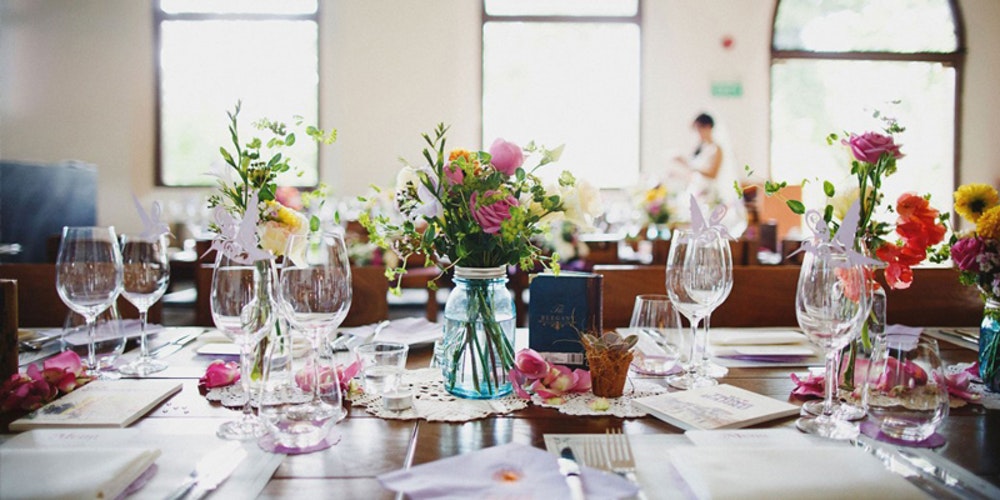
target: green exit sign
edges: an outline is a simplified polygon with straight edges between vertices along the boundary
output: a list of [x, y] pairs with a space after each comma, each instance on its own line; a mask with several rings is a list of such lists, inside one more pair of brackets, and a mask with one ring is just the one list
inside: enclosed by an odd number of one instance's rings
[[711, 95], [714, 97], [725, 97], [730, 98], [741, 97], [743, 94], [742, 82], [738, 81], [713, 81], [711, 84]]

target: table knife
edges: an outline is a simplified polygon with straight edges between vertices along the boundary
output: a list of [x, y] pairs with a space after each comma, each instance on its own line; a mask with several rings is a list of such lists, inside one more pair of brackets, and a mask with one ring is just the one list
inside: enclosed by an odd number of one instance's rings
[[572, 500], [583, 500], [585, 499], [581, 477], [581, 472], [580, 467], [571, 448], [567, 446], [562, 448], [558, 461], [560, 472], [565, 478], [565, 480], [570, 490]]
[[177, 352], [198, 338], [208, 330], [200, 330], [198, 331], [183, 335], [165, 344], [159, 346], [150, 351], [150, 356], [158, 359], [167, 357]]
[[246, 457], [247, 453], [240, 442], [229, 442], [221, 447], [205, 455], [199, 460], [194, 469], [185, 479], [183, 483], [169, 496], [167, 500], [178, 500], [182, 498], [189, 498], [193, 500], [200, 499], [217, 488], [222, 482], [226, 480]]

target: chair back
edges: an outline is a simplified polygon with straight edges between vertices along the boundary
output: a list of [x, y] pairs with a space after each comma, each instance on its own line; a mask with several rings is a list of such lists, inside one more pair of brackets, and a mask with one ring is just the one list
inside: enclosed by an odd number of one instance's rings
[[10, 376], [17, 372], [18, 368], [18, 317], [17, 282], [13, 280], [0, 280], [0, 384], [8, 380]]
[[[0, 265], [0, 279], [9, 279], [18, 281], [17, 293], [18, 297], [18, 315], [19, 327], [62, 327], [69, 312], [68, 308], [59, 297], [56, 288], [56, 271], [55, 264], [47, 263], [36, 264], [32, 263], [9, 263]], [[138, 310], [122, 296], [119, 296], [117, 306], [122, 318], [138, 318]], [[148, 321], [155, 324], [162, 322], [162, 302], [157, 302], [148, 311]]]
[[[712, 315], [711, 326], [730, 327], [798, 327], [794, 306], [799, 268], [794, 266], [734, 266], [734, 287], [729, 297]], [[983, 305], [975, 289], [959, 284], [956, 270], [944, 268], [914, 268], [914, 282], [908, 290], [888, 290], [887, 309], [887, 322], [918, 326], [974, 326], [980, 323]], [[665, 294], [665, 266], [595, 266], [594, 271], [604, 276], [603, 316], [606, 329], [628, 326], [636, 295], [647, 293]], [[879, 278], [885, 288], [881, 272]]]

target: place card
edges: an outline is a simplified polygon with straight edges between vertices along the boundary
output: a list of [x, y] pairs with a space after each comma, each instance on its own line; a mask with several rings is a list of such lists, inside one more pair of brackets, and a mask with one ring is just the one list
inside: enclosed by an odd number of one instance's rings
[[160, 403], [181, 390], [182, 382], [175, 380], [145, 380], [93, 381], [11, 423], [9, 427], [14, 432], [42, 428], [126, 427], [140, 418]]
[[646, 411], [664, 421], [683, 429], [732, 429], [750, 426], [762, 422], [798, 414], [800, 407], [730, 385], [723, 384], [713, 386], [638, 398], [632, 401], [633, 405]]

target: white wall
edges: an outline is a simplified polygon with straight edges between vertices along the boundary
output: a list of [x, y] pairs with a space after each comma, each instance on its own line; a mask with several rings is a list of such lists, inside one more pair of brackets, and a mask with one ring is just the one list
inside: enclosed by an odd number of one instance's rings
[[[127, 199], [130, 190], [146, 199], [181, 199], [205, 191], [154, 187], [155, 106], [151, 3], [132, 0], [0, 0], [0, 159], [48, 161], [78, 159], [99, 165], [99, 222], [132, 231], [138, 224]], [[400, 155], [417, 162], [422, 144], [419, 135], [441, 121], [454, 125], [449, 143], [480, 147], [480, 2], [472, 0], [341, 0], [323, 3], [321, 27], [321, 125], [340, 129], [339, 143], [323, 151], [321, 178], [342, 195], [358, 195], [370, 184], [392, 184]], [[688, 151], [694, 144], [689, 125], [697, 111], [711, 111], [729, 131], [735, 161], [764, 171], [768, 162], [769, 42], [773, 0], [644, 0], [643, 49], [642, 165], [647, 172], [663, 168], [671, 151]], [[960, 180], [993, 182], [1000, 173], [1000, 141], [995, 140], [994, 118], [1000, 113], [1000, 51], [1000, 0], [961, 0], [969, 47], [964, 84]], [[740, 80], [744, 96], [734, 99], [710, 97], [712, 80]], [[720, 46], [725, 34], [736, 41], [731, 51]]]

